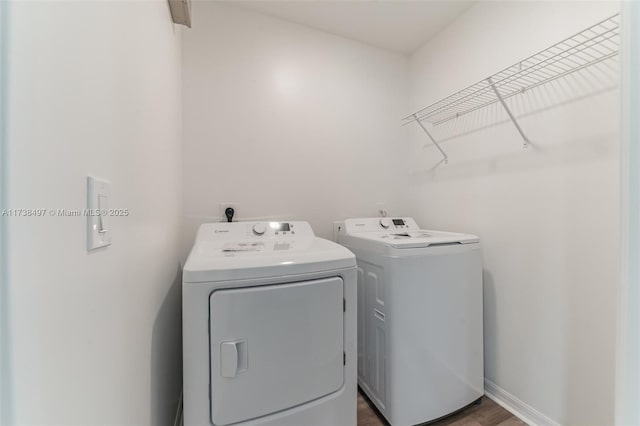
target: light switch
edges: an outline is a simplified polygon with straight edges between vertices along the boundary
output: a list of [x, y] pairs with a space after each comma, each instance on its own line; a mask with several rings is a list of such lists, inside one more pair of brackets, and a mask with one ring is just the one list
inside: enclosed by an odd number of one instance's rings
[[109, 227], [109, 203], [111, 183], [105, 180], [96, 178], [88, 175], [87, 182], [87, 249], [88, 251], [107, 246], [111, 244], [111, 231]]

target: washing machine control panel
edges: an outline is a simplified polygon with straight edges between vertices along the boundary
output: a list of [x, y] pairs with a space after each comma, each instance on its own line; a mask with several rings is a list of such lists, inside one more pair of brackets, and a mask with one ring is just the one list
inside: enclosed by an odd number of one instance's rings
[[420, 229], [412, 218], [408, 217], [392, 217], [388, 218], [371, 218], [349, 219], [345, 220], [344, 227], [345, 232], [348, 234], [364, 232], [385, 231], [391, 231], [395, 232], [400, 230], [407, 231]]
[[405, 219], [401, 218], [382, 218], [379, 222], [380, 227], [383, 229], [409, 229], [409, 223]]

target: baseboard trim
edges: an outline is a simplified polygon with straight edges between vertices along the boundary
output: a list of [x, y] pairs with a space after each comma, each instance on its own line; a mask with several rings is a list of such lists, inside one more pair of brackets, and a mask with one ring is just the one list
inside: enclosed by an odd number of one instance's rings
[[488, 379], [485, 379], [485, 395], [523, 421], [531, 426], [561, 426], [561, 425], [508, 392]]

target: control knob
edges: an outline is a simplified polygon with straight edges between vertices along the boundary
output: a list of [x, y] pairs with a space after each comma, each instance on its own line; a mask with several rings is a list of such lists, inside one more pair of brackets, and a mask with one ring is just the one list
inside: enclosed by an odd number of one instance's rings
[[390, 225], [389, 219], [381, 219], [379, 222], [380, 226], [385, 229], [388, 229]]
[[264, 223], [256, 223], [253, 227], [252, 229], [254, 234], [258, 236], [259, 236], [263, 235], [266, 231], [267, 229]]

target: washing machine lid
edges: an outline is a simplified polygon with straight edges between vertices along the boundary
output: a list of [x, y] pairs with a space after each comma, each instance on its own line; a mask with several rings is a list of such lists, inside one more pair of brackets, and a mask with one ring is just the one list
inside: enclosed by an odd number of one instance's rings
[[307, 222], [235, 222], [205, 224], [201, 225], [193, 248], [184, 267], [183, 274], [183, 282], [210, 282], [272, 277], [303, 274], [348, 268], [356, 265], [355, 256], [346, 248], [330, 241], [316, 237]]
[[363, 239], [390, 246], [394, 248], [423, 248], [437, 246], [475, 243], [479, 241], [478, 237], [474, 235], [453, 233], [440, 231], [426, 230], [420, 230], [416, 231], [409, 231], [399, 232], [395, 231], [389, 232], [367, 233], [352, 235], [354, 237]]
[[395, 218], [369, 218], [347, 219], [344, 223], [343, 235], [349, 237], [386, 245], [395, 248], [423, 248], [436, 246], [477, 243], [480, 239], [474, 235], [421, 229], [411, 217], [397, 217]]

